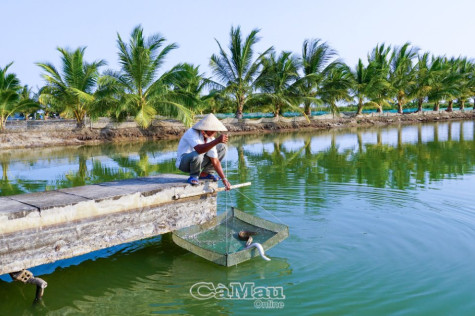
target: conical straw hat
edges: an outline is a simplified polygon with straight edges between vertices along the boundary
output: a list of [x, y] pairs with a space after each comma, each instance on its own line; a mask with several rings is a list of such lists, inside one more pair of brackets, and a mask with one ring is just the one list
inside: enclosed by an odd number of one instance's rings
[[211, 113], [207, 115], [193, 126], [193, 128], [197, 130], [210, 131], [228, 131], [226, 127], [219, 121], [214, 114]]

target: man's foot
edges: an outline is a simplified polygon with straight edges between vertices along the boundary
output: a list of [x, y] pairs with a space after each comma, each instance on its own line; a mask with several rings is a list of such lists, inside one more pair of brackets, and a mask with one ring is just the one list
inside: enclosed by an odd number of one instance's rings
[[201, 173], [199, 179], [202, 180], [212, 180], [213, 182], [217, 182], [220, 178], [214, 175], [215, 174], [205, 173]]
[[187, 183], [192, 184], [190, 185], [195, 186], [199, 184], [199, 181], [196, 177], [190, 176], [187, 181]]

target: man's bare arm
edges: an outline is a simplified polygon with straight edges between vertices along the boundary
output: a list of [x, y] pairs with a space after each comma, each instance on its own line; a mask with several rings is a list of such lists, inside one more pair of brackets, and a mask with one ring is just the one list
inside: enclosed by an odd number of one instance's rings
[[197, 145], [194, 147], [195, 151], [199, 154], [203, 154], [203, 153], [207, 152], [220, 143], [227, 143], [228, 137], [228, 136], [223, 134], [219, 136], [219, 137], [212, 141], [208, 143]]
[[231, 186], [224, 173], [220, 162], [218, 158], [210, 158], [210, 160], [214, 168], [222, 180], [223, 183], [226, 188], [226, 190], [230, 190], [230, 186]]

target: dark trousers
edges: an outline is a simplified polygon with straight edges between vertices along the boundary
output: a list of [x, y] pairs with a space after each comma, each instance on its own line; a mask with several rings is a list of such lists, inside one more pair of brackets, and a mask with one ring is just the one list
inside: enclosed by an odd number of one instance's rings
[[[204, 154], [199, 154], [195, 151], [191, 152], [182, 156], [179, 168], [182, 171], [190, 174], [190, 176], [197, 177], [199, 176], [200, 172], [212, 173], [214, 170], [213, 166], [209, 157]], [[221, 143], [216, 146], [219, 161], [222, 161], [226, 154], [227, 148], [224, 144]]]

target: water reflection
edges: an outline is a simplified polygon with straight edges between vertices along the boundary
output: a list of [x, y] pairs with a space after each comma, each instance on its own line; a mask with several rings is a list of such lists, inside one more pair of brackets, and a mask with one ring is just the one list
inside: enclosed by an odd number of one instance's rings
[[[354, 190], [355, 199], [363, 191], [376, 196], [390, 198], [381, 191], [369, 193], [367, 186], [375, 188], [397, 190], [402, 194], [410, 194], [400, 190], [426, 188], [430, 185], [444, 179], [456, 178], [474, 172], [475, 148], [473, 122], [451, 122], [428, 125], [396, 127], [381, 129], [366, 129], [305, 133], [272, 134], [251, 136], [234, 137], [232, 145], [236, 148], [236, 153], [231, 158], [236, 166], [231, 169], [235, 172], [229, 176], [234, 182], [253, 181], [253, 187], [242, 191], [248, 197], [262, 205], [276, 206], [277, 202], [291, 205], [295, 201], [305, 202], [305, 209], [317, 211], [328, 202], [328, 196], [337, 196], [342, 187], [338, 184], [344, 184], [346, 190]], [[258, 207], [237, 192], [232, 201], [237, 207], [250, 212]], [[401, 195], [397, 192], [385, 190], [391, 194]], [[276, 196], [280, 196], [278, 202], [272, 199]], [[286, 194], [281, 194], [284, 187]], [[351, 189], [352, 184], [357, 185]]]
[[62, 147], [38, 149], [34, 152], [26, 149], [9, 150], [8, 152], [0, 152], [0, 164], [2, 168], [2, 178], [0, 182], [1, 195], [9, 195], [62, 188], [151, 175], [159, 173], [171, 173], [176, 172], [172, 159], [175, 143], [165, 142], [161, 143], [117, 144], [108, 144], [100, 146]]
[[[347, 130], [311, 133], [298, 133], [234, 136], [230, 145], [228, 160], [224, 165], [232, 182], [259, 181], [268, 191], [285, 182], [291, 187], [302, 187], [301, 182], [317, 184], [323, 181], [339, 183], [353, 182], [383, 188], [403, 189], [426, 185], [432, 181], [456, 177], [472, 172], [475, 159], [475, 150], [473, 122], [448, 122], [429, 125], [406, 126], [396, 128]], [[0, 153], [2, 176], [0, 183], [1, 195], [8, 195], [83, 185], [107, 181], [166, 173], [177, 173], [174, 163], [177, 141], [161, 141], [144, 143], [112, 144], [96, 146], [39, 149], [34, 151], [23, 149]], [[310, 192], [295, 192], [304, 197]]]

